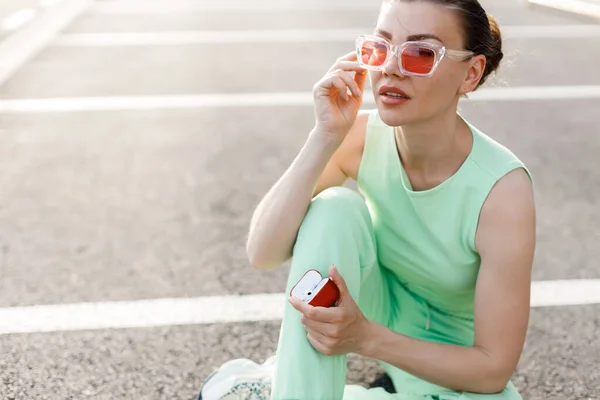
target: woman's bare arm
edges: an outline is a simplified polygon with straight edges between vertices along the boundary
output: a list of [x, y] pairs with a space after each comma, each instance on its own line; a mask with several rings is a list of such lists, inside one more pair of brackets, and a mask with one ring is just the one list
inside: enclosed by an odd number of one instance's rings
[[500, 180], [492, 190], [482, 209], [476, 240], [476, 245], [481, 257], [481, 265], [476, 287], [475, 302], [475, 337], [473, 346], [462, 346], [434, 343], [400, 335], [380, 325], [371, 323], [370, 336], [363, 355], [381, 360], [433, 383], [456, 390], [471, 392], [492, 393], [501, 391], [510, 379], [517, 365], [525, 340], [529, 317], [531, 274], [535, 245], [536, 228], [533, 190], [527, 174], [521, 169], [517, 169]]
[[342, 186], [349, 177], [354, 177], [355, 164], [360, 163], [368, 113], [360, 111], [352, 128], [341, 144], [328, 135], [315, 131], [311, 132], [307, 141], [294, 161], [278, 181], [268, 192], [258, 205], [252, 218], [246, 249], [251, 263], [255, 268], [263, 270], [273, 269], [290, 258], [299, 228], [310, 204], [312, 198], [328, 187]]
[[250, 263], [257, 269], [273, 269], [291, 257], [292, 250], [298, 230], [305, 215], [320, 177], [329, 163], [329, 184], [345, 181], [334, 162], [329, 162], [340, 144], [330, 136], [313, 129], [305, 144], [291, 165], [260, 202], [252, 216], [246, 248]]
[[273, 269], [290, 258], [300, 225], [306, 214], [312, 197], [326, 187], [343, 184], [347, 177], [341, 166], [345, 162], [346, 154], [345, 149], [352, 140], [347, 140], [357, 128], [362, 100], [362, 95], [367, 77], [366, 72], [358, 63], [355, 51], [339, 58], [322, 79], [313, 88], [315, 115], [315, 127], [298, 155], [289, 168], [259, 203], [252, 217], [246, 248], [250, 262], [256, 269]]

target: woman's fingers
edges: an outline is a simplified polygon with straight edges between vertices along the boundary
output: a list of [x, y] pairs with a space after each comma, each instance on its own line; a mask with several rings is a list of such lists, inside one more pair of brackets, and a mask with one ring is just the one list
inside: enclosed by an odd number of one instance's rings
[[334, 72], [338, 70], [348, 71], [361, 72], [366, 71], [366, 69], [361, 66], [358, 62], [354, 61], [343, 61], [336, 64], [335, 65], [330, 71], [330, 73]]
[[353, 76], [348, 72], [340, 71], [335, 74], [339, 76], [350, 90], [353, 95], [357, 97], [361, 97], [361, 90], [358, 85]]
[[350, 52], [339, 58], [336, 61], [333, 65], [328, 72], [329, 73], [342, 68], [339, 68], [339, 65], [343, 63], [350, 62], [354, 61], [355, 62], [357, 58], [355, 52]]
[[339, 71], [358, 72], [356, 73], [362, 72], [367, 70], [361, 66], [355, 61], [344, 61], [334, 65], [334, 67], [329, 70], [327, 74], [336, 73], [334, 72]]
[[347, 90], [350, 89], [350, 91], [354, 96], [359, 97], [362, 95], [360, 87], [350, 73], [342, 71], [338, 71], [326, 77], [326, 79], [321, 83], [321, 87], [322, 87], [328, 90], [334, 87], [339, 91], [340, 96], [344, 98], [345, 100], [349, 100]]
[[307, 331], [315, 331], [321, 333], [319, 334], [328, 335], [333, 329], [334, 331], [335, 327], [332, 323], [316, 321], [306, 317], [302, 316], [301, 321]]
[[349, 97], [347, 93], [347, 88], [355, 97], [361, 97], [366, 77], [366, 70], [358, 64], [356, 52], [351, 52], [339, 58], [326, 75], [326, 80], [322, 83], [322, 87], [329, 88], [335, 87], [339, 92], [341, 97], [348, 101]]
[[331, 82], [332, 86], [336, 88], [343, 99], [344, 98], [345, 100], [349, 100], [349, 97], [347, 91], [348, 86], [347, 85], [342, 78], [338, 75], [335, 75], [331, 78]]
[[361, 92], [365, 90], [364, 89], [368, 75], [366, 70], [361, 71], [363, 72], [359, 72], [355, 73], [354, 80], [358, 87]]

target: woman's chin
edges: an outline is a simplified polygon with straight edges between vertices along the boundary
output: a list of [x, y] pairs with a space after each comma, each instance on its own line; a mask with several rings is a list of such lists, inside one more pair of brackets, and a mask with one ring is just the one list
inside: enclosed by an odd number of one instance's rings
[[416, 119], [413, 117], [409, 117], [405, 111], [395, 110], [387, 108], [386, 106], [381, 104], [377, 104], [378, 108], [379, 117], [386, 125], [391, 126], [401, 126], [409, 124]]

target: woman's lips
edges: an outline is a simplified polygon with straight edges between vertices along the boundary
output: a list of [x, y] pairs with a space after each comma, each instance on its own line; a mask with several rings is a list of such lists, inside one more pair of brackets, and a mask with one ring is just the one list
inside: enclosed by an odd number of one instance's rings
[[387, 105], [398, 105], [406, 103], [411, 98], [404, 91], [396, 87], [390, 86], [382, 86], [379, 91], [379, 96], [382, 102]]
[[389, 95], [385, 93], [379, 95], [380, 98], [382, 103], [388, 105], [400, 105], [405, 103], [409, 101], [410, 99], [406, 97], [400, 97], [393, 95]]

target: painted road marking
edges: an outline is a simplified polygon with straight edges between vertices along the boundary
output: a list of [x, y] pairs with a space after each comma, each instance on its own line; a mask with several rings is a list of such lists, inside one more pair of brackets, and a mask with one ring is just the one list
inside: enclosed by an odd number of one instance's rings
[[377, 12], [379, 5], [365, 1], [339, 0], [307, 0], [293, 2], [279, 1], [275, 2], [254, 0], [250, 2], [247, 0], [208, 2], [192, 0], [155, 1], [139, 0], [129, 1], [108, 1], [98, 2], [89, 9], [92, 14], [134, 14], [138, 15], [149, 14], [183, 13], [215, 11], [254, 12], [264, 13], [269, 12], [282, 12], [306, 11], [355, 10], [364, 11], [369, 10]]
[[600, 2], [597, 0], [529, 0], [529, 3], [554, 8], [560, 10], [589, 16], [597, 18], [600, 18]]
[[[292, 43], [315, 42], [352, 42], [357, 35], [371, 32], [373, 28], [363, 27], [347, 29], [325, 29], [303, 30], [296, 29], [276, 30], [192, 31], [121, 33], [82, 33], [64, 34], [50, 44], [56, 46], [130, 46], [183, 45], [227, 43]], [[578, 38], [595, 38], [600, 37], [600, 25], [558, 25], [554, 26], [503, 26], [503, 37], [507, 39], [514, 38], [541, 38], [545, 39]]]
[[50, 40], [86, 8], [92, 0], [63, 0], [52, 7], [48, 7], [44, 12], [39, 14], [34, 23], [29, 24], [21, 29], [15, 32], [5, 40], [0, 43], [0, 86], [6, 81], [25, 63], [47, 45]]
[[[48, 113], [98, 111], [142, 110], [165, 109], [184, 109], [242, 107], [262, 107], [311, 106], [313, 102], [313, 96], [311, 92], [273, 92], [269, 93], [240, 93], [189, 95], [144, 96], [46, 98], [34, 99], [8, 99], [0, 100], [0, 113]], [[493, 88], [481, 89], [469, 95], [469, 99], [460, 100], [464, 102], [475, 101], [504, 101], [600, 99], [600, 85], [596, 86], [542, 86], [503, 88]], [[364, 95], [363, 104], [368, 105], [376, 104], [370, 90]]]
[[8, 32], [16, 30], [20, 28], [32, 20], [33, 20], [37, 13], [37, 10], [34, 8], [25, 8], [14, 12], [5, 18], [4, 18], [0, 24], [0, 30], [3, 32]]
[[[187, 298], [166, 298], [147, 300], [87, 303], [0, 308], [0, 334], [46, 332], [98, 329], [138, 328], [197, 324], [236, 323], [258, 321], [274, 321], [281, 320], [286, 299], [283, 293], [237, 296], [218, 296]], [[570, 280], [540, 281], [532, 283], [531, 300], [531, 307], [566, 306], [600, 304], [600, 279], [596, 280]]]

